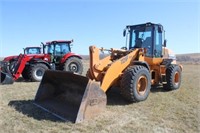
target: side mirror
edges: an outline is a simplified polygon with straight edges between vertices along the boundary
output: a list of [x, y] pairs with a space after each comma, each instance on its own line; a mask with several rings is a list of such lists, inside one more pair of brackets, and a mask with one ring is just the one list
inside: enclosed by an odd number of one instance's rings
[[42, 42], [41, 43], [42, 45], [46, 45]]
[[126, 35], [126, 29], [124, 29], [123, 34], [124, 38]]
[[166, 47], [167, 41], [165, 38], [163, 46]]

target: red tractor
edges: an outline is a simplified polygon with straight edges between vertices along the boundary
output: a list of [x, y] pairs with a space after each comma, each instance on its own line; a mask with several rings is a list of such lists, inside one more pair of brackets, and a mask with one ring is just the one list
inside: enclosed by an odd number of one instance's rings
[[[6, 63], [7, 68], [5, 69], [4, 67], [3, 71], [6, 72], [12, 71], [13, 68], [14, 70], [14, 64], [17, 62], [19, 55], [15, 55], [13, 56], [9, 56], [4, 58], [2, 63]], [[42, 54], [41, 48], [42, 49], [41, 47], [25, 47], [27, 48], [23, 48], [24, 55], [25, 54], [31, 56], [33, 56], [37, 54]]]
[[[41, 47], [27, 47], [22, 50], [24, 50], [24, 54], [42, 54]], [[19, 55], [13, 55], [15, 56], [11, 56], [5, 57], [3, 61], [12, 62], [13, 60], [17, 60], [18, 56]]]
[[[41, 47], [25, 47], [27, 48], [23, 48], [23, 50], [24, 54], [29, 55], [29, 54], [33, 55], [38, 54], [42, 54], [41, 48], [42, 49]], [[13, 56], [9, 56], [4, 58], [3, 60], [4, 62], [8, 62], [9, 64], [13, 64], [14, 61], [15, 63], [18, 59], [19, 55], [15, 55]]]
[[41, 81], [43, 75], [45, 71], [45, 70], [50, 69], [55, 70], [70, 71], [74, 73], [81, 74], [82, 74], [83, 70], [82, 58], [78, 55], [71, 53], [71, 49], [70, 45], [73, 41], [66, 41], [60, 40], [58, 41], [54, 41], [48, 42], [45, 44], [41, 43], [43, 44], [43, 54], [25, 54], [20, 54], [17, 58], [17, 59], [12, 65], [8, 65], [8, 62], [3, 61], [1, 64], [4, 70], [5, 68], [6, 72], [6, 73], [1, 72], [1, 76], [2, 74], [3, 76], [1, 80], [1, 83], [6, 84], [6, 76], [7, 78], [9, 74], [13, 79], [13, 80], [17, 80], [20, 76], [22, 73], [23, 78], [30, 81]]

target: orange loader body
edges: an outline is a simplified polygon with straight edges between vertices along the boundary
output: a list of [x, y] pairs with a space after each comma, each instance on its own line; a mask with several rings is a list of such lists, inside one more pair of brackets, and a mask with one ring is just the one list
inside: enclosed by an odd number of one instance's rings
[[[123, 49], [110, 49], [98, 48], [94, 46], [89, 46], [90, 63], [90, 67], [85, 77], [67, 72], [51, 71], [46, 71], [37, 92], [35, 99], [35, 105], [50, 112], [56, 116], [64, 120], [68, 120], [77, 123], [91, 118], [104, 110], [106, 106], [106, 91], [110, 88], [115, 86], [119, 87], [122, 95], [128, 102], [137, 102], [146, 100], [150, 92], [151, 85], [163, 85], [163, 88], [167, 90], [175, 90], [180, 88], [181, 80], [182, 66], [175, 64], [175, 58], [165, 54], [169, 54], [168, 50], [166, 47], [166, 41], [163, 42], [162, 35], [164, 31], [162, 25], [150, 23], [144, 23], [146, 24], [132, 25], [127, 26], [124, 35], [128, 36], [129, 40], [129, 47], [123, 47]], [[100, 58], [100, 52], [104, 51], [109, 51], [109, 54], [103, 58]], [[125, 34], [127, 30], [129, 34]], [[72, 108], [76, 108], [74, 109], [70, 110]]]

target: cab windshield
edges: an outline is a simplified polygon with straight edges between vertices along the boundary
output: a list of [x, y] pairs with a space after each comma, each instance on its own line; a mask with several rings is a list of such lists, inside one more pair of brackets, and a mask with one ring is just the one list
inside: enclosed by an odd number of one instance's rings
[[39, 48], [26, 48], [24, 51], [25, 54], [40, 54], [41, 53], [41, 49]]
[[144, 27], [146, 28], [141, 27], [143, 28], [138, 28], [132, 29], [132, 31], [130, 35], [131, 35], [130, 38], [131, 36], [130, 41], [130, 49], [137, 48], [146, 48], [148, 52], [147, 55], [147, 56], [150, 55], [148, 56], [152, 55], [152, 51], [153, 53], [151, 46], [154, 46], [152, 45], [153, 43], [153, 38], [152, 36], [153, 32], [153, 28], [151, 27]]
[[45, 50], [48, 54], [61, 55], [68, 54], [66, 53], [70, 52], [70, 48], [68, 43], [51, 43], [53, 44], [48, 44], [45, 49]]

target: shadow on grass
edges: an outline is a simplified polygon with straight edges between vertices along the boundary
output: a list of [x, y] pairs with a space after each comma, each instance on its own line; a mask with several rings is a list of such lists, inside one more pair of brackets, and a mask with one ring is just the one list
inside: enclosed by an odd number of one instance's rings
[[8, 105], [14, 108], [15, 108], [15, 110], [29, 117], [31, 117], [37, 120], [49, 120], [55, 122], [65, 122], [63, 121], [60, 119], [59, 119], [51, 114], [39, 108], [33, 104], [33, 100], [17, 100], [15, 101], [10, 101]]
[[120, 88], [113, 88], [115, 87], [111, 88], [106, 92], [107, 98], [107, 105], [126, 105], [131, 104], [131, 103], [124, 99], [122, 95], [120, 93]]
[[30, 82], [32, 81], [26, 80], [22, 77], [20, 77], [16, 80], [14, 81], [17, 82]]
[[160, 86], [151, 86], [151, 90], [150, 91], [151, 93], [162, 92], [168, 92], [168, 91], [164, 89], [162, 85], [158, 85]]
[[[50, 113], [43, 110], [35, 105], [34, 104], [34, 100], [13, 100], [8, 103], [8, 105], [24, 115], [28, 116], [40, 121], [41, 120], [47, 120], [55, 122], [66, 122], [56, 117]], [[107, 93], [107, 104], [112, 106], [113, 105], [125, 105], [130, 104], [120, 95], [119, 90], [114, 88], [115, 89], [110, 89]], [[72, 123], [74, 122], [69, 119], [67, 122], [72, 122]]]
[[[107, 104], [110, 105], [122, 105], [135, 104], [130, 102], [129, 102], [123, 98], [123, 97], [120, 93], [120, 88], [111, 88], [106, 92], [107, 96]], [[164, 86], [151, 86], [151, 87], [150, 93], [165, 92], [169, 92], [162, 87]]]
[[14, 81], [17, 82], [26, 82], [26, 80], [24, 78], [20, 77], [16, 80]]
[[[17, 111], [29, 117], [31, 117], [37, 120], [49, 120], [55, 122], [64, 122], [64, 121], [56, 117], [50, 113], [43, 110], [39, 108], [35, 105], [33, 103], [35, 102], [32, 100], [17, 100], [13, 101], [10, 101], [8, 105], [12, 107]], [[111, 88], [106, 92], [107, 96], [107, 104], [108, 106], [123, 105], [121, 106], [126, 105], [133, 104], [135, 103], [131, 103], [124, 99], [120, 93], [120, 89], [118, 88]], [[167, 92], [163, 88], [159, 86], [155, 87], [155, 86], [151, 88], [151, 92], [155, 93], [158, 92]], [[73, 122], [71, 121], [69, 120], [69, 122]]]

